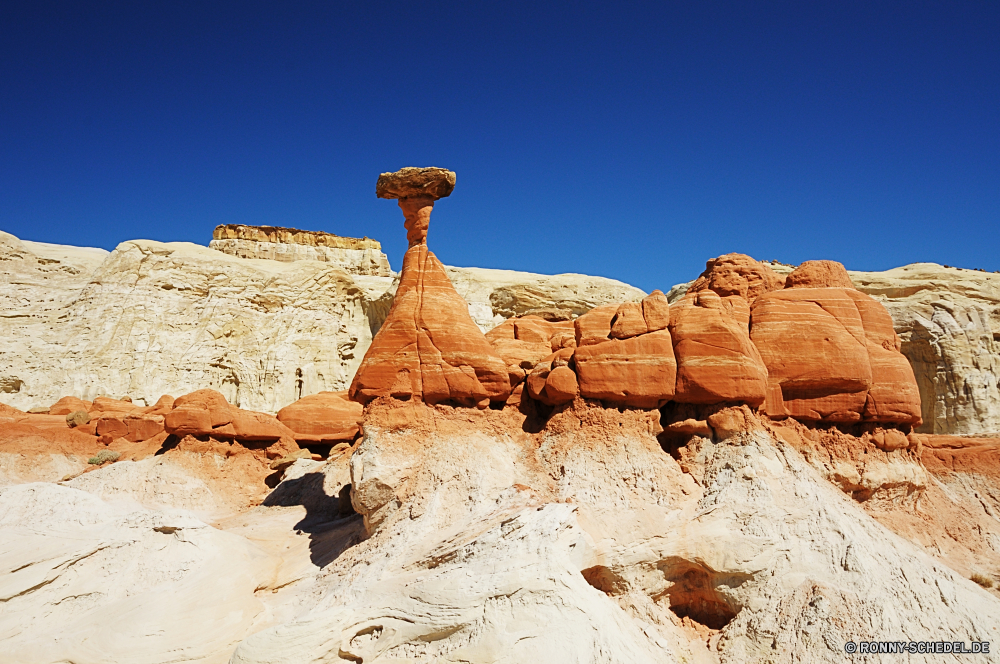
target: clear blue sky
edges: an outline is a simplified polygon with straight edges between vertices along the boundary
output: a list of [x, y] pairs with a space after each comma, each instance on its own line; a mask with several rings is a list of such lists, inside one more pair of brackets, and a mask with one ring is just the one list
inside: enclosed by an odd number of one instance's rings
[[406, 246], [401, 213], [393, 201], [375, 199], [376, 175], [408, 165], [448, 167], [458, 173], [456, 192], [436, 206], [428, 244], [447, 264], [611, 276], [649, 290], [695, 277], [710, 257], [733, 251], [790, 263], [819, 258], [837, 259], [853, 269], [883, 269], [919, 260], [1000, 271], [1000, 6], [999, 2], [841, 2], [505, 3], [8, 2], [0, 4], [0, 229], [31, 240], [110, 248], [127, 239], [209, 242], [214, 225], [225, 223], [281, 225], [379, 239], [397, 270]]

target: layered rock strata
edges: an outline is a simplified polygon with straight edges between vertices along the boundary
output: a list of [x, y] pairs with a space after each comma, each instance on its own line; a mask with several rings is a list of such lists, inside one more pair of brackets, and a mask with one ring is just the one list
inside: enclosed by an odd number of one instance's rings
[[511, 392], [505, 364], [470, 317], [467, 305], [454, 289], [442, 265], [426, 245], [430, 214], [438, 197], [449, 195], [454, 186], [455, 174], [443, 169], [410, 169], [380, 176], [377, 186], [378, 197], [398, 198], [410, 247], [405, 254], [399, 284], [389, 313], [363, 359], [350, 388], [350, 398], [365, 404], [377, 397], [416, 399], [429, 403], [450, 402], [485, 408], [492, 401], [505, 401]]
[[900, 352], [900, 340], [893, 330], [891, 319], [885, 309], [874, 299], [854, 289], [843, 265], [830, 261], [808, 261], [787, 276], [785, 289], [761, 294], [752, 304], [750, 336], [768, 369], [767, 411], [772, 417], [791, 416], [797, 419], [848, 422], [866, 421], [920, 424], [920, 398], [913, 372]]
[[[244, 259], [185, 243], [123, 242], [113, 252], [24, 241], [0, 232], [0, 338], [0, 401], [24, 410], [46, 406], [69, 394], [86, 402], [103, 395], [130, 395], [137, 405], [151, 405], [163, 394], [183, 394], [205, 387], [221, 391], [230, 403], [249, 409], [273, 413], [306, 395], [347, 389], [357, 367], [388, 312], [394, 295], [393, 278], [346, 274], [342, 269], [315, 261], [282, 262]], [[511, 315], [506, 307], [568, 311], [570, 317], [599, 305], [644, 297], [643, 291], [612, 280], [580, 275], [539, 275], [509, 271], [446, 267], [446, 271], [480, 329], [489, 330]], [[502, 293], [503, 306], [494, 312], [491, 297]]]
[[209, 247], [230, 255], [251, 259], [264, 259], [288, 262], [303, 260], [313, 260], [332, 264], [352, 274], [387, 277], [392, 275], [387, 257], [381, 250], [381, 243], [369, 238], [354, 238], [337, 236], [329, 233], [268, 226], [252, 226], [232, 224], [216, 226]]

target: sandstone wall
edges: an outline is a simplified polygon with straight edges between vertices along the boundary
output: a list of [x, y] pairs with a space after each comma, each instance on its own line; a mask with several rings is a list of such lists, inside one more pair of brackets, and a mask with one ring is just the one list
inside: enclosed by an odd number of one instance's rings
[[[346, 389], [390, 306], [395, 286], [391, 277], [352, 274], [327, 263], [312, 261], [287, 262], [238, 258], [199, 245], [138, 240], [122, 243], [113, 252], [24, 241], [0, 232], [0, 402], [24, 409], [50, 405], [65, 395], [91, 399], [97, 395], [130, 396], [138, 403], [152, 404], [163, 394], [181, 395], [202, 388], [216, 388], [232, 403], [246, 409], [274, 412], [305, 395]], [[522, 304], [579, 311], [602, 303], [643, 296], [640, 290], [612, 280], [578, 275], [538, 275], [508, 271], [446, 268], [480, 328], [489, 329]], [[514, 305], [493, 311], [497, 292]]]
[[[890, 313], [895, 330], [902, 342], [901, 351], [911, 363], [920, 390], [923, 423], [917, 430], [923, 433], [953, 434], [1000, 433], [1000, 274], [946, 267], [931, 263], [918, 263], [880, 272], [848, 271], [856, 288], [880, 301]], [[693, 282], [675, 285], [667, 295], [671, 303], [679, 301]], [[778, 274], [787, 276], [795, 267], [778, 263], [768, 263]]]
[[209, 247], [230, 255], [245, 258], [267, 259], [288, 262], [303, 260], [311, 260], [329, 263], [340, 267], [349, 273], [376, 276], [391, 276], [390, 264], [378, 241], [367, 238], [355, 238], [343, 237], [321, 232], [303, 231], [295, 229], [265, 226], [223, 225], [215, 229]]
[[1000, 274], [945, 267], [930, 263], [919, 263], [881, 272], [850, 272], [851, 277], [857, 288], [881, 301], [889, 311], [902, 342], [902, 350], [913, 367], [921, 394], [924, 425], [917, 430], [922, 432], [955, 434], [1000, 432]]

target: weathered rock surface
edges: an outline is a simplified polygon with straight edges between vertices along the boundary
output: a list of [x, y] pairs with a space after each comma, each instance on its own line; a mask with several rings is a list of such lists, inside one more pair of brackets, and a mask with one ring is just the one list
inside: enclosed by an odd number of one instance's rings
[[765, 293], [783, 288], [785, 279], [777, 274], [769, 264], [759, 262], [744, 254], [731, 253], [707, 261], [705, 271], [685, 289], [685, 292], [696, 292], [710, 290], [723, 297], [738, 296], [751, 304], [756, 298]]
[[669, 330], [660, 330], [622, 340], [614, 339], [599, 343], [579, 346], [573, 355], [581, 396], [604, 401], [610, 404], [643, 408], [655, 408], [673, 399], [676, 380], [676, 364]]
[[230, 255], [250, 259], [263, 259], [290, 262], [301, 260], [312, 260], [332, 264], [352, 274], [388, 277], [392, 276], [389, 262], [378, 241], [367, 238], [354, 238], [337, 236], [329, 233], [277, 227], [230, 224], [217, 226], [213, 233], [213, 240], [209, 243], [209, 247]]
[[870, 297], [842, 284], [851, 283], [842, 265], [829, 261], [809, 261], [787, 276], [785, 289], [762, 294], [752, 304], [750, 335], [768, 370], [767, 412], [773, 417], [790, 416], [798, 419], [837, 422], [873, 421], [918, 424], [920, 420], [920, 400], [913, 374], [899, 353], [899, 341], [883, 308]]
[[363, 416], [363, 405], [350, 400], [347, 391], [340, 392], [323, 392], [305, 397], [281, 409], [276, 416], [279, 421], [293, 431], [295, 439], [299, 442], [351, 442], [359, 432]]
[[272, 415], [232, 407], [221, 393], [210, 389], [202, 389], [177, 398], [173, 403], [173, 408], [163, 416], [164, 429], [168, 434], [180, 437], [187, 436], [211, 436], [218, 439], [232, 439], [242, 443], [264, 441], [275, 444], [268, 448], [268, 455], [272, 457], [280, 456], [284, 452], [296, 449], [294, 432]]
[[396, 172], [381, 174], [376, 183], [376, 196], [380, 198], [399, 199], [427, 196], [437, 199], [449, 196], [454, 189], [456, 181], [456, 174], [446, 169], [435, 167], [405, 167]]
[[188, 243], [124, 242], [111, 254], [60, 247], [42, 249], [4, 234], [0, 239], [1, 278], [0, 306], [11, 315], [0, 319], [0, 334], [6, 341], [0, 351], [0, 374], [17, 379], [19, 390], [1, 395], [11, 405], [49, 404], [68, 394], [88, 401], [101, 394], [130, 395], [137, 404], [152, 404], [161, 394], [182, 394], [205, 386], [221, 391], [230, 402], [241, 407], [272, 412], [306, 394], [346, 388], [372, 336], [365, 308], [372, 298], [356, 280], [376, 277], [353, 277], [342, 270], [311, 261], [287, 263], [241, 259]]
[[510, 319], [485, 334], [486, 338], [506, 364], [511, 387], [515, 387], [525, 379], [528, 373], [551, 354], [563, 348], [571, 348], [576, 346], [574, 328], [572, 321], [550, 322], [534, 314], [522, 317]]
[[394, 396], [400, 398], [419, 398], [429, 403], [449, 401], [471, 405], [508, 398], [510, 389], [506, 366], [469, 316], [466, 304], [452, 287], [439, 261], [423, 244], [417, 244], [406, 252], [401, 279], [390, 313], [367, 352], [351, 386], [350, 397], [365, 404], [377, 396]]
[[511, 317], [537, 315], [553, 321], [574, 319], [598, 306], [626, 301], [638, 301], [647, 295], [644, 291], [616, 280], [576, 274], [541, 275], [505, 270], [478, 268], [462, 268], [446, 266], [445, 269], [457, 292], [469, 303], [470, 316], [485, 333]]
[[749, 308], [742, 296], [723, 298], [713, 291], [707, 289], [696, 292], [689, 290], [687, 295], [671, 307], [670, 330], [677, 367], [676, 401], [687, 403], [713, 403], [737, 401], [755, 405], [763, 403], [767, 387], [767, 370], [757, 349], [750, 339], [748, 327], [743, 321], [749, 318]]
[[[7, 313], [0, 319], [0, 400], [24, 410], [69, 396], [88, 401], [99, 395], [130, 395], [137, 405], [151, 405], [161, 394], [183, 394], [206, 387], [221, 391], [232, 404], [271, 413], [311, 393], [345, 390], [392, 303], [392, 278], [350, 274], [314, 260], [289, 263], [244, 259], [185, 243], [125, 242], [112, 251], [28, 242], [0, 232], [0, 308]], [[489, 330], [511, 315], [503, 306], [494, 313], [491, 297], [495, 292], [520, 294], [504, 300], [514, 308], [566, 308], [579, 315], [597, 304], [643, 298], [642, 291], [613, 280], [579, 275], [540, 275], [500, 270], [445, 268], [481, 329]]]
[[945, 267], [929, 263], [919, 263], [881, 272], [849, 272], [857, 288], [881, 302], [892, 316], [894, 327], [901, 340], [901, 350], [912, 366], [920, 392], [923, 424], [917, 430], [928, 433], [955, 434], [1000, 432], [1000, 280], [1000, 274]]
[[[901, 350], [913, 369], [921, 396], [922, 416], [921, 432], [949, 434], [1000, 432], [1000, 298], [1000, 275], [976, 270], [946, 267], [931, 263], [918, 263], [880, 272], [847, 271], [857, 290], [873, 297], [885, 306], [892, 318], [894, 327], [901, 340]], [[695, 282], [674, 286], [667, 295], [671, 303], [679, 300]], [[782, 280], [796, 267], [772, 262], [767, 264]]]
[[338, 657], [369, 662], [409, 661], [744, 662], [841, 662], [847, 640], [995, 640], [1000, 600], [876, 522], [854, 500], [830, 483], [798, 451], [761, 428], [735, 432], [722, 443], [692, 442], [682, 465], [663, 452], [650, 432], [648, 414], [581, 407], [558, 414], [536, 441], [505, 413], [465, 411], [458, 420], [442, 411], [393, 417], [375, 411], [351, 463], [352, 500], [372, 536], [345, 551], [322, 572], [323, 596], [287, 623], [258, 632], [239, 645], [232, 660], [238, 664], [296, 662]]

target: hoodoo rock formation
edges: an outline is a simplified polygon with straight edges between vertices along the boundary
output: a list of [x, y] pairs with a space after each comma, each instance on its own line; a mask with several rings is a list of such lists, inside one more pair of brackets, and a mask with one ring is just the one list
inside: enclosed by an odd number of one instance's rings
[[920, 398], [912, 370], [900, 352], [900, 340], [893, 330], [891, 319], [883, 306], [872, 298], [854, 289], [843, 265], [830, 261], [808, 261], [787, 276], [785, 289], [762, 294], [754, 302], [751, 309], [751, 337], [767, 367], [769, 384], [766, 407], [772, 417], [790, 416], [797, 419], [833, 422], [887, 422], [916, 425], [920, 423]]
[[426, 403], [448, 402], [485, 407], [494, 401], [504, 401], [511, 394], [506, 366], [470, 317], [467, 305], [454, 289], [440, 261], [428, 250], [426, 242], [430, 216], [435, 201], [450, 194], [454, 187], [455, 173], [440, 168], [405, 168], [395, 173], [385, 173], [379, 178], [376, 189], [380, 198], [396, 198], [404, 214], [409, 246], [404, 258], [400, 281], [389, 313], [367, 352], [350, 387], [350, 398], [365, 404], [378, 396], [420, 400]]

